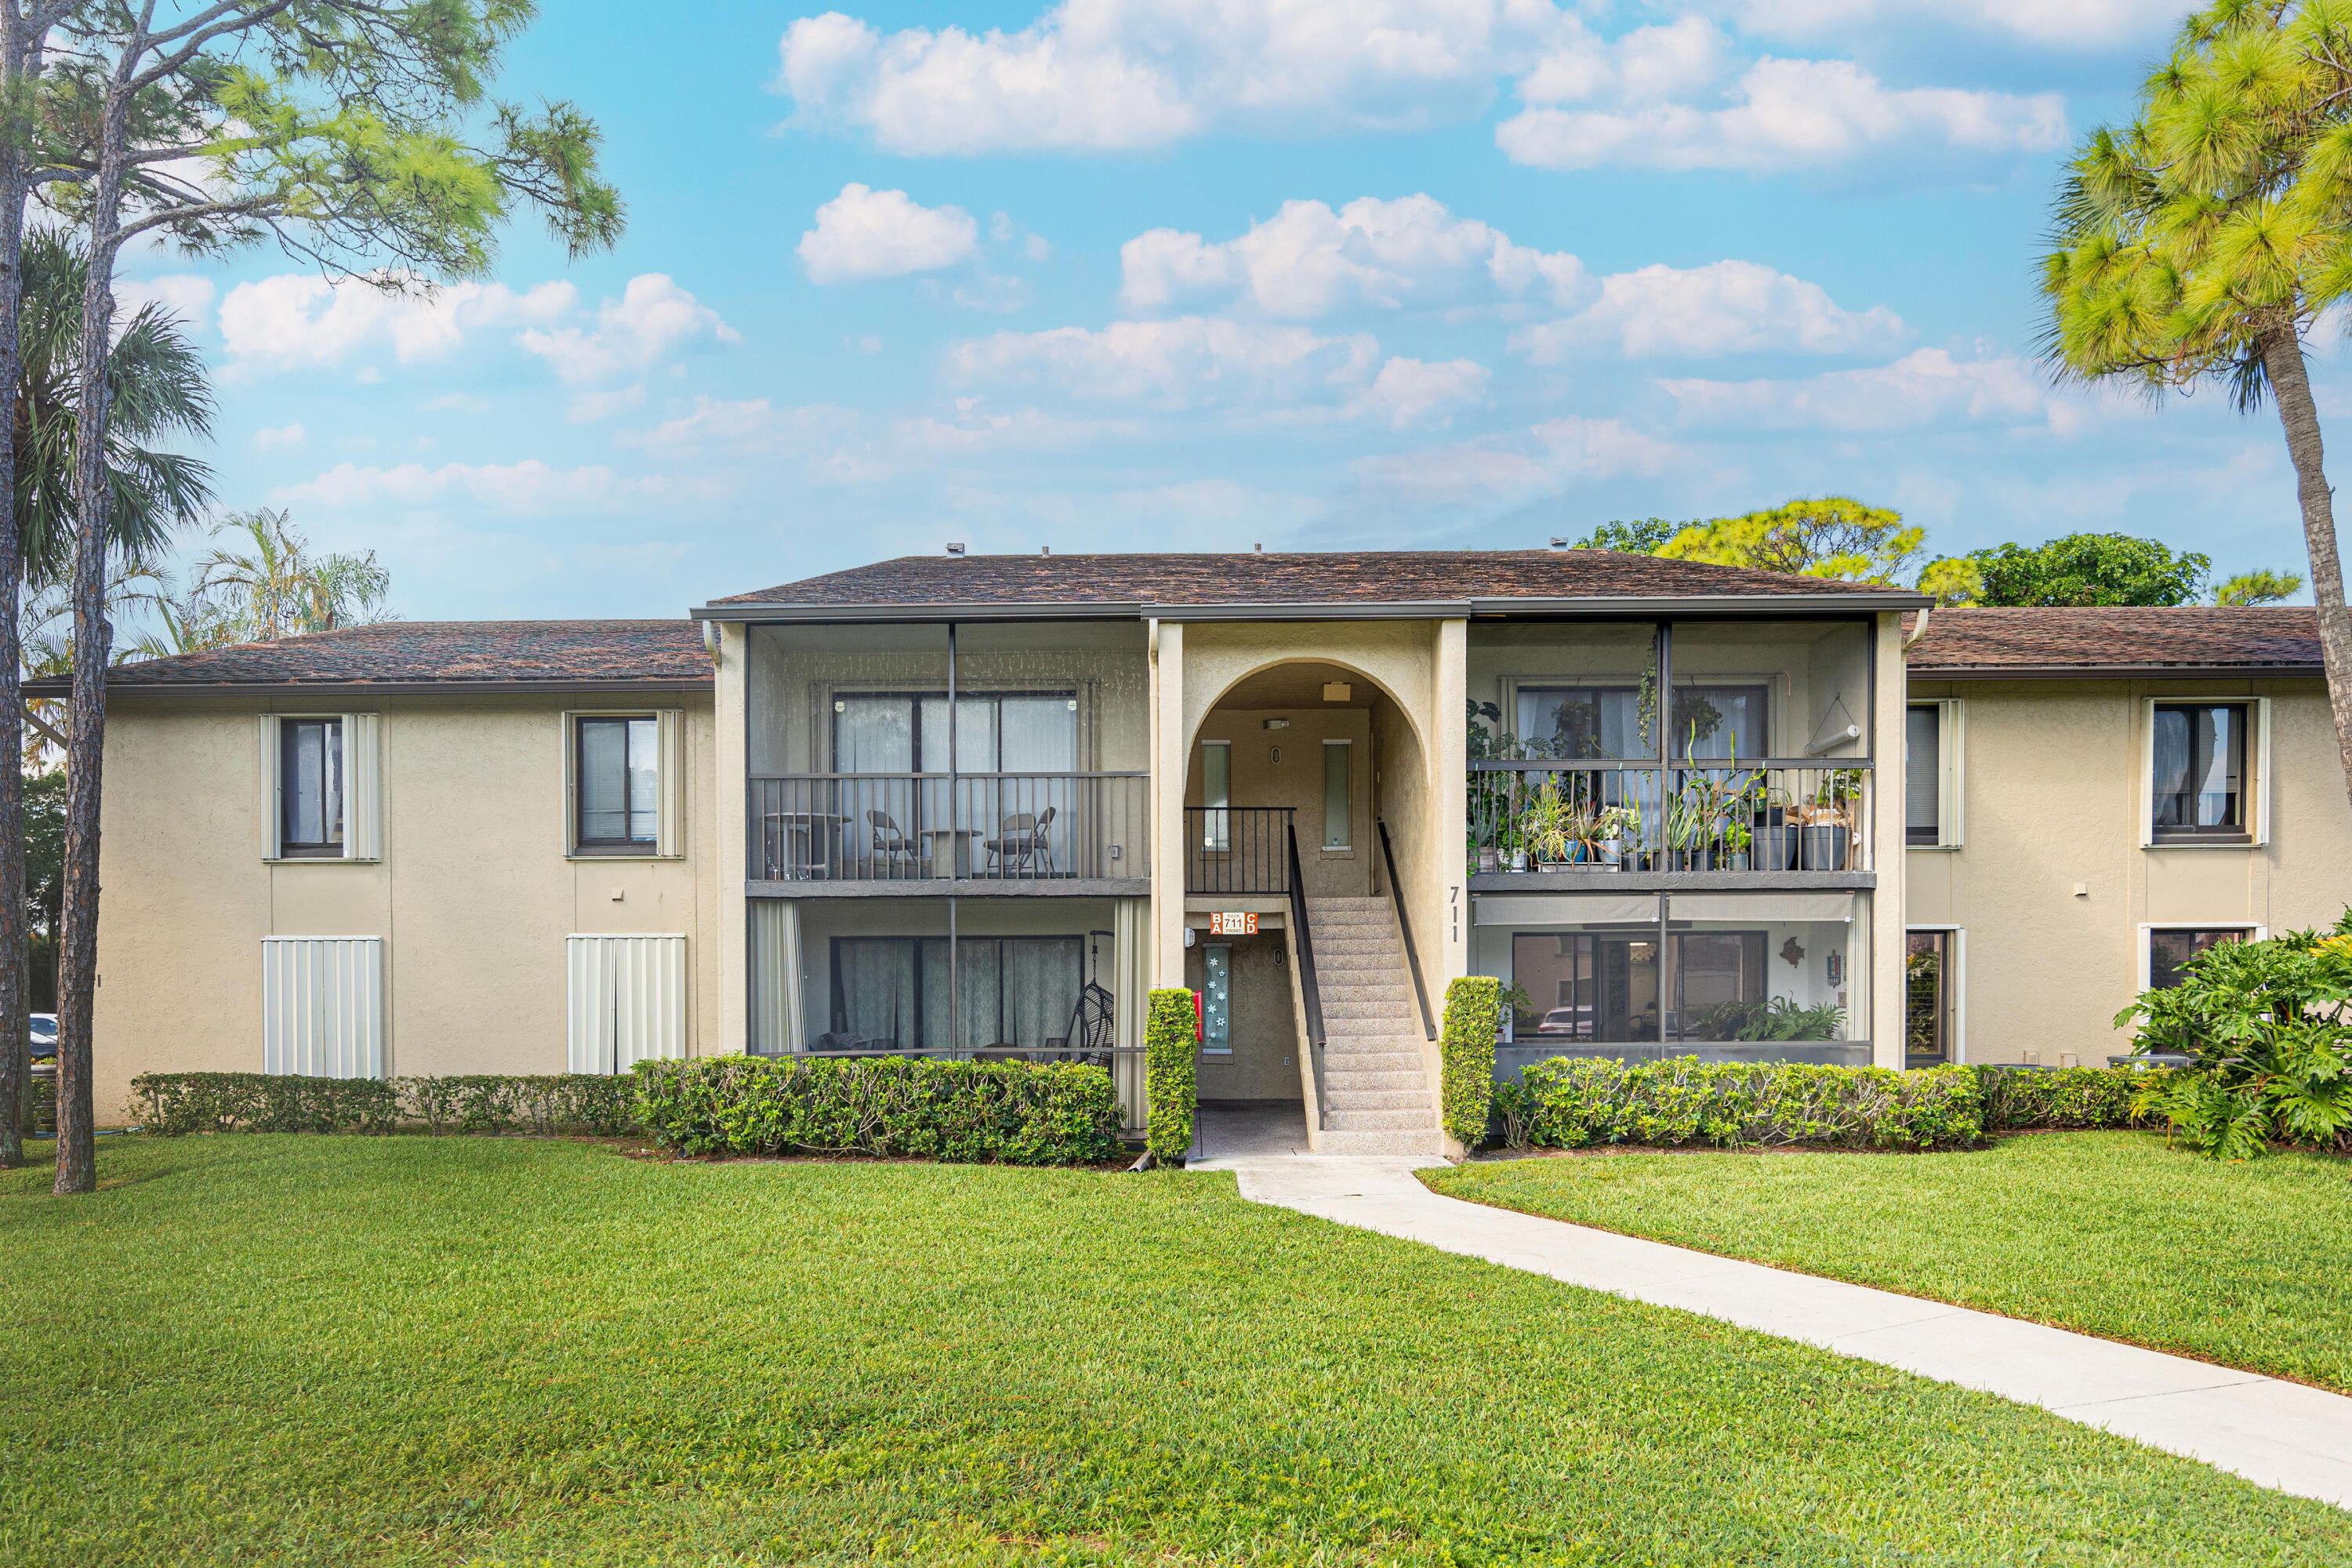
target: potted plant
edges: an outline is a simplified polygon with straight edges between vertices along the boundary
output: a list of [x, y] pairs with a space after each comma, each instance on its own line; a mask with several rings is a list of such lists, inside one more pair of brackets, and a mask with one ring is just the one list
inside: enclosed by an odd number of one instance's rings
[[1683, 870], [1705, 870], [1712, 868], [1713, 858], [1710, 831], [1712, 825], [1707, 786], [1695, 780], [1683, 786], [1669, 804], [1665, 826], [1667, 846], [1674, 858], [1674, 868]]
[[1853, 810], [1856, 774], [1853, 770], [1838, 769], [1824, 773], [1807, 801], [1794, 811], [1801, 832], [1800, 868], [1809, 870], [1842, 870], [1846, 869], [1853, 829]]
[[1751, 827], [1747, 812], [1733, 816], [1724, 826], [1720, 841], [1723, 869], [1746, 872], [1750, 867]]
[[1539, 870], [1551, 871], [1566, 862], [1570, 840], [1569, 825], [1573, 811], [1553, 780], [1547, 779], [1530, 798], [1520, 817], [1523, 838]]
[[1594, 845], [1599, 863], [1612, 868], [1622, 868], [1628, 834], [1629, 807], [1622, 805], [1612, 805], [1603, 809], [1595, 820]]
[[1799, 862], [1800, 833], [1793, 803], [1787, 791], [1777, 786], [1763, 790], [1756, 796], [1752, 837], [1751, 864], [1760, 871], [1784, 871], [1796, 868]]

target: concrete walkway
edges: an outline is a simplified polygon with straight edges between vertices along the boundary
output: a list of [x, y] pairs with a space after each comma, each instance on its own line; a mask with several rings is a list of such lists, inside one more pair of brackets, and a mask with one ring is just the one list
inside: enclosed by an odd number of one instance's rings
[[1435, 1162], [1402, 1157], [1336, 1157], [1244, 1154], [1194, 1162], [1192, 1168], [1234, 1170], [1242, 1196], [1652, 1304], [1678, 1309], [2017, 1401], [2231, 1471], [2264, 1486], [2352, 1509], [2352, 1397], [2004, 1317], [1444, 1197], [1430, 1191], [1412, 1173]]

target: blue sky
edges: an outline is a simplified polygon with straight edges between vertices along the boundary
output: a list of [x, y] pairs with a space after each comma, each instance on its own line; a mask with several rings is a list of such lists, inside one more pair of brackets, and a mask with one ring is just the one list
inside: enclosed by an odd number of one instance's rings
[[[2119, 115], [2185, 8], [2145, 0], [1738, 0], [1574, 5], [1546, 0], [1071, 0], [1063, 5], [678, 6], [648, 27], [642, 6], [563, 0], [513, 50], [505, 93], [572, 98], [600, 121], [631, 225], [616, 253], [576, 265], [519, 226], [495, 278], [418, 301], [320, 281], [272, 250], [201, 270], [157, 254], [128, 266], [127, 297], [163, 299], [193, 321], [221, 383], [216, 463], [226, 506], [282, 505], [320, 542], [380, 552], [408, 617], [668, 615], [711, 597], [959, 540], [978, 551], [1529, 547], [1612, 517], [1722, 515], [1809, 494], [1850, 493], [1926, 524], [1937, 551], [2115, 528], [2209, 552], [2220, 570], [2303, 566], [2293, 482], [2273, 417], [2240, 418], [2212, 394], [2163, 406], [2052, 384], [2035, 362], [2037, 244], [2060, 161], [2087, 129]], [[2352, 406], [2352, 381], [2332, 345], [2315, 345], [2323, 411]]]

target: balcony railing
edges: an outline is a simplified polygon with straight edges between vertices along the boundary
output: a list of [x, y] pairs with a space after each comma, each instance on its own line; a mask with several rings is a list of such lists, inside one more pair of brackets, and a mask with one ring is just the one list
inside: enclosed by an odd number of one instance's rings
[[1685, 763], [1474, 761], [1466, 786], [1471, 869], [1475, 872], [1538, 870], [1777, 873], [1872, 870], [1872, 773], [1867, 760], [1717, 762], [1702, 759]]
[[1286, 807], [1190, 807], [1186, 808], [1185, 888], [1187, 893], [1283, 896], [1289, 892], [1288, 851], [1293, 809]]
[[1080, 773], [817, 774], [754, 777], [750, 780], [750, 877], [770, 881], [975, 879], [993, 882], [1148, 879], [1149, 778], [1141, 773]]

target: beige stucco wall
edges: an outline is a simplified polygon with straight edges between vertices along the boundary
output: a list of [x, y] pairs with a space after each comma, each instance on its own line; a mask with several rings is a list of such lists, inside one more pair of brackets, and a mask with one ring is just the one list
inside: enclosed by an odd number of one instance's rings
[[[2352, 898], [2352, 808], [2347, 805], [2324, 688], [2318, 681], [2075, 681], [1912, 682], [1910, 698], [1962, 700], [1963, 847], [1907, 850], [1907, 923], [1961, 930], [1959, 1041], [1966, 1060], [2057, 1062], [2065, 1054], [2095, 1066], [2130, 1045], [2111, 1021], [2139, 987], [2146, 924], [2194, 926], [2261, 925], [2275, 931], [2333, 923]], [[2157, 697], [2269, 698], [2268, 843], [2249, 847], [2143, 847], [2146, 700]]]
[[[394, 1075], [564, 1070], [564, 937], [572, 932], [685, 933], [688, 939], [688, 1050], [704, 1051], [718, 1036], [717, 900], [711, 782], [718, 775], [710, 698], [664, 692], [631, 701], [600, 696], [241, 699], [112, 697], [110, 705], [101, 863], [100, 980], [95, 1016], [95, 1088], [101, 1118], [119, 1116], [132, 1076], [147, 1070], [261, 1070], [261, 938], [266, 935], [358, 935], [384, 939], [387, 1068]], [[380, 862], [268, 862], [261, 852], [260, 713], [381, 713], [383, 838]], [[566, 858], [563, 712], [685, 710], [682, 858]]]
[[[1372, 714], [1367, 708], [1244, 710], [1218, 707], [1203, 720], [1192, 745], [1185, 798], [1188, 808], [1202, 805], [1202, 753], [1207, 742], [1224, 741], [1231, 746], [1230, 805], [1238, 808], [1292, 808], [1306, 889], [1311, 897], [1363, 897], [1374, 890], [1374, 865], [1378, 858], [1373, 779]], [[1349, 845], [1343, 848], [1324, 848], [1325, 741], [1351, 742]], [[1268, 719], [1286, 719], [1288, 727], [1270, 732], [1262, 727]], [[1171, 872], [1182, 875], [1182, 861], [1171, 857]], [[1268, 842], [1269, 852], [1280, 853], [1280, 846]]]

